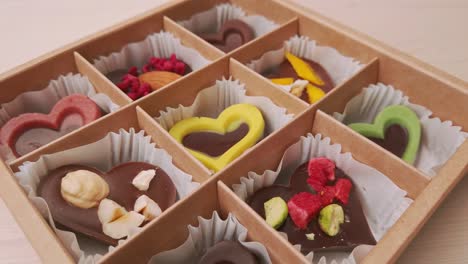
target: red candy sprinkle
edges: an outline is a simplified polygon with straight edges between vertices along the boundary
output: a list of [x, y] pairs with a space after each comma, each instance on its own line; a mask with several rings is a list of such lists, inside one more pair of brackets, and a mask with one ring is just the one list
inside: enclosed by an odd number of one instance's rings
[[[137, 67], [133, 66], [128, 70], [127, 74], [123, 76], [121, 81], [116, 85], [133, 100], [136, 100], [152, 92], [151, 88], [148, 84], [140, 83], [138, 77], [140, 73]], [[184, 75], [186, 64], [182, 61], [177, 59], [175, 54], [172, 54], [169, 59], [163, 58], [151, 57], [147, 64], [143, 65], [141, 69], [142, 73], [154, 71], [167, 71], [176, 73], [180, 75]]]
[[322, 191], [328, 181], [335, 181], [335, 173], [334, 175], [335, 166], [334, 162], [328, 159], [323, 157], [318, 157], [320, 158], [310, 159], [308, 166], [308, 170], [309, 178], [307, 179], [307, 183], [318, 192]]
[[290, 217], [297, 227], [301, 229], [306, 229], [308, 225], [312, 218], [318, 214], [322, 206], [321, 204], [320, 197], [316, 195], [306, 192], [302, 192], [293, 196], [287, 203]]

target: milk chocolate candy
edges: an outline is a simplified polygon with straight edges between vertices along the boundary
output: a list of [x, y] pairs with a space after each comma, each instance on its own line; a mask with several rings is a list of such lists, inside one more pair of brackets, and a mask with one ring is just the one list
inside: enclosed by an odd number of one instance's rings
[[[48, 205], [55, 222], [74, 232], [81, 233], [104, 243], [116, 246], [118, 241], [102, 233], [102, 224], [98, 218], [97, 212], [98, 208], [96, 207], [85, 209], [74, 206], [64, 200], [61, 194], [61, 180], [67, 173], [79, 170], [87, 170], [95, 173], [99, 175], [107, 182], [110, 191], [107, 199], [114, 201], [125, 208], [128, 211], [133, 211], [136, 199], [142, 195], [146, 195], [157, 203], [161, 209], [163, 211], [176, 202], [176, 190], [172, 181], [166, 173], [161, 169], [149, 163], [137, 162], [129, 162], [118, 165], [106, 173], [91, 167], [79, 165], [69, 165], [58, 168], [52, 171], [40, 181], [37, 191], [39, 196], [45, 199]], [[139, 191], [131, 182], [140, 171], [155, 169], [157, 174], [151, 182], [147, 191]]]
[[[340, 226], [340, 232], [335, 236], [329, 236], [322, 231], [316, 217], [308, 224], [307, 229], [300, 229], [295, 225], [289, 215], [283, 225], [278, 228], [278, 231], [286, 233], [289, 241], [293, 244], [300, 244], [302, 253], [306, 254], [312, 251], [316, 252], [325, 251], [350, 251], [355, 247], [361, 244], [375, 245], [376, 242], [369, 227], [356, 191], [352, 187], [348, 203], [342, 206], [345, 212], [345, 223]], [[309, 176], [307, 169], [307, 162], [298, 168], [291, 177], [289, 185], [274, 185], [260, 189], [247, 199], [247, 203], [260, 215], [265, 218], [264, 203], [274, 197], [280, 197], [287, 201], [296, 194], [300, 192], [305, 192], [316, 193], [306, 181]], [[345, 178], [350, 179], [341, 169], [335, 169], [335, 175], [336, 179]], [[314, 240], [309, 240], [306, 235], [314, 233]]]

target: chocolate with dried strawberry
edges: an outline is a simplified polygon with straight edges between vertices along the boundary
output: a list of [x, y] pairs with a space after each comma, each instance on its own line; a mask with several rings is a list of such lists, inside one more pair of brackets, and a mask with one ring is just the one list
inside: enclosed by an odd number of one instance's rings
[[271, 206], [267, 206], [269, 201], [278, 197], [287, 202], [287, 214], [278, 214], [286, 216], [281, 225], [277, 226], [278, 231], [286, 233], [291, 244], [300, 244], [302, 252], [306, 254], [312, 251], [338, 250], [343, 251], [348, 251], [361, 244], [375, 245], [376, 241], [369, 227], [357, 193], [351, 179], [341, 170], [335, 166], [334, 162], [326, 158], [321, 157], [312, 159], [298, 167], [291, 177], [289, 186], [276, 184], [261, 189], [254, 193], [247, 201], [256, 212], [267, 219]]

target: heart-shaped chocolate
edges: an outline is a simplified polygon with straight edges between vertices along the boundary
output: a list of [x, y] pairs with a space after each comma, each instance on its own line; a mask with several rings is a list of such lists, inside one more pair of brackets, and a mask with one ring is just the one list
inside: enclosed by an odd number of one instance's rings
[[[109, 187], [109, 194], [107, 198], [112, 200], [122, 206], [128, 211], [133, 211], [136, 199], [142, 195], [146, 195], [157, 203], [161, 209], [163, 211], [176, 202], [176, 190], [172, 181], [164, 171], [157, 167], [151, 164], [140, 162], [127, 162], [119, 165], [111, 169], [109, 172], [105, 173], [91, 167], [79, 165], [71, 165], [60, 167], [52, 171], [40, 181], [37, 192], [40, 197], [44, 198], [48, 205], [55, 222], [74, 232], [78, 232], [110, 245], [117, 245], [117, 240], [105, 235], [102, 231], [102, 226], [97, 214], [97, 207], [86, 209], [80, 208], [73, 205], [64, 200], [61, 194], [61, 180], [70, 172], [81, 170], [85, 170], [93, 172], [101, 176], [107, 183]], [[134, 186], [132, 182], [135, 177], [139, 172], [151, 169], [156, 170], [156, 175], [151, 182], [147, 191], [141, 191]]]
[[[388, 129], [392, 126], [397, 125], [406, 130], [403, 136], [407, 137], [391, 143], [402, 145], [402, 141], [407, 143], [404, 145], [406, 146], [401, 158], [409, 164], [413, 164], [418, 153], [421, 137], [421, 127], [418, 116], [408, 107], [400, 105], [394, 105], [385, 108], [375, 117], [373, 124], [363, 123], [356, 123], [350, 124], [348, 126], [360, 134], [371, 139], [376, 139], [385, 140], [387, 136], [394, 136], [395, 131], [391, 134], [387, 133]], [[390, 151], [391, 149], [387, 142], [382, 142], [380, 145]], [[402, 133], [397, 131], [400, 136]], [[393, 127], [392, 131], [396, 129]], [[395, 153], [396, 151], [391, 151]]]
[[224, 52], [228, 53], [255, 38], [255, 34], [251, 27], [247, 24], [241, 20], [237, 19], [233, 19], [225, 22], [218, 32], [209, 34], [207, 33], [198, 35], [202, 38]]
[[[329, 236], [322, 231], [316, 217], [308, 224], [307, 229], [300, 229], [295, 225], [289, 215], [286, 220], [278, 229], [278, 231], [286, 233], [289, 241], [293, 244], [300, 244], [302, 253], [306, 254], [312, 251], [316, 252], [337, 250], [344, 251], [348, 251], [361, 244], [375, 245], [376, 242], [369, 227], [357, 194], [354, 187], [351, 190], [348, 203], [346, 205], [342, 205], [345, 213], [345, 221], [340, 227], [340, 232], [335, 236]], [[264, 203], [274, 197], [280, 197], [286, 201], [290, 200], [296, 193], [305, 192], [316, 193], [307, 182], [309, 176], [307, 166], [307, 162], [296, 169], [290, 179], [290, 185], [274, 185], [260, 189], [247, 199], [247, 203], [260, 215], [265, 219], [265, 214]], [[342, 170], [335, 168], [335, 174], [336, 180], [343, 178], [350, 179]], [[315, 235], [314, 240], [309, 240], [305, 235], [312, 233]]]
[[22, 156], [68, 133], [101, 117], [101, 111], [94, 101], [83, 95], [77, 94], [65, 97], [56, 103], [49, 114], [33, 113], [27, 113], [11, 119], [1, 128], [0, 135], [0, 139], [1, 143], [8, 146], [16, 157]]
[[[177, 123], [171, 128], [169, 132], [179, 143], [183, 144], [192, 155], [199, 160], [206, 166], [216, 172], [223, 168], [262, 138], [264, 131], [264, 121], [261, 111], [254, 106], [247, 104], [236, 104], [227, 108], [221, 113], [217, 119], [202, 117], [194, 117], [182, 120]], [[208, 146], [216, 143], [207, 137], [215, 134], [222, 139], [217, 141], [218, 145], [211, 148]], [[222, 135], [227, 135], [235, 136], [234, 140], [228, 136], [226, 141]], [[223, 153], [220, 155], [211, 157], [210, 153], [214, 154]], [[215, 151], [208, 153], [203, 153], [207, 149]], [[247, 126], [248, 132], [246, 133], [244, 124]], [[193, 139], [197, 139], [201, 142], [193, 142]], [[195, 149], [190, 148], [195, 146]]]

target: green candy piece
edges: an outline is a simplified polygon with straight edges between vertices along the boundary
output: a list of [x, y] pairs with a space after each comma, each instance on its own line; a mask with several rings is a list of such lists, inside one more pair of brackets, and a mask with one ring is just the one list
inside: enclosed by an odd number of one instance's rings
[[405, 150], [401, 158], [406, 162], [410, 164], [413, 164], [416, 158], [419, 148], [421, 137], [421, 127], [418, 116], [408, 107], [399, 105], [394, 105], [385, 108], [375, 117], [373, 124], [363, 123], [357, 123], [349, 124], [349, 127], [358, 133], [366, 137], [370, 137], [384, 139], [386, 129], [392, 125], [398, 125], [406, 129], [408, 134], [408, 142]]
[[326, 234], [330, 236], [334, 236], [338, 234], [340, 230], [340, 225], [344, 223], [344, 213], [343, 209], [340, 205], [336, 204], [330, 204], [322, 209], [320, 212], [318, 222], [319, 220], [319, 225], [322, 231], [326, 233]]
[[288, 208], [286, 202], [280, 197], [274, 197], [264, 203], [264, 207], [266, 219], [267, 224], [276, 229], [280, 227], [284, 222], [286, 219], [288, 215]]

